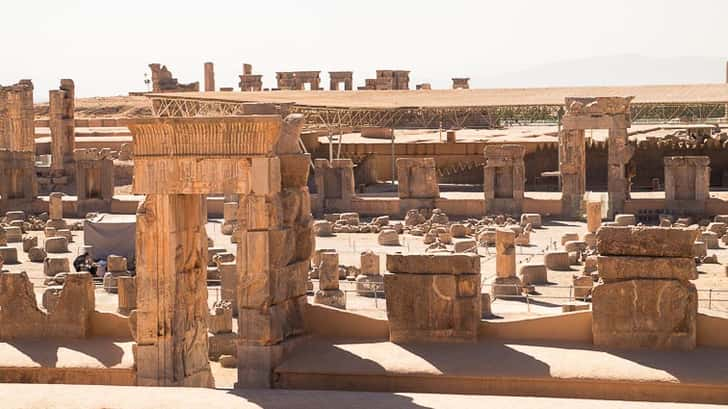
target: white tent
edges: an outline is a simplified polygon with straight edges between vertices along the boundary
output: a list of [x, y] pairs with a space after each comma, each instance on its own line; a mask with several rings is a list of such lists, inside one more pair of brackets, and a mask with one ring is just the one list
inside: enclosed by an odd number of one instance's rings
[[93, 219], [87, 220], [84, 224], [84, 238], [85, 244], [93, 246], [92, 257], [97, 260], [101, 259], [105, 259], [110, 255], [117, 255], [126, 257], [130, 267], [135, 264], [135, 231], [136, 215], [102, 214]]

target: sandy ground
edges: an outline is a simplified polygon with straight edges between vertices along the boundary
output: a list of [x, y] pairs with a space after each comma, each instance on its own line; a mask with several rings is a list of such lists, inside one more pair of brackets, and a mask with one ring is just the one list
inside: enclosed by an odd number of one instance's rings
[[107, 386], [0, 384], [0, 395], [5, 409], [100, 409], [104, 408], [125, 409], [227, 409], [231, 408], [248, 409], [295, 409], [350, 408], [383, 409], [465, 408], [553, 409], [589, 408], [593, 409], [622, 408], [645, 409], [720, 408], [714, 405], [612, 401], [598, 400], [503, 396], [356, 392], [289, 390], [229, 390], [194, 388], [131, 387]]

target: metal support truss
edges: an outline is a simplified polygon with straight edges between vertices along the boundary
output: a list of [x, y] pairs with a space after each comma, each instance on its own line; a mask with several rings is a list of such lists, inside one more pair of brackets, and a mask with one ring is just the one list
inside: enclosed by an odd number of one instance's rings
[[[490, 128], [505, 125], [539, 123], [554, 124], [558, 123], [558, 112], [562, 105], [518, 105], [496, 106], [375, 108], [355, 108], [290, 105], [287, 112], [300, 113], [306, 115], [307, 129], [325, 129], [331, 134], [342, 127], [354, 127], [437, 128], [441, 126], [452, 128]], [[723, 102], [707, 103], [635, 103], [631, 105], [632, 121], [641, 123], [678, 121], [685, 122], [710, 122], [725, 121], [728, 116], [727, 103]], [[151, 96], [154, 115], [164, 117], [227, 116], [246, 114], [245, 106], [252, 103], [244, 102], [211, 100], [207, 99], [157, 96]]]

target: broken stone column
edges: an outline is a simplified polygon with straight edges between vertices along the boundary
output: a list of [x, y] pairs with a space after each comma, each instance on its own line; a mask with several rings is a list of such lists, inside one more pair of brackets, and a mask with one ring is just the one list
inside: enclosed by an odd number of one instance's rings
[[0, 206], [4, 208], [27, 208], [37, 195], [37, 187], [35, 169], [35, 140], [33, 90], [33, 83], [29, 80], [22, 80], [13, 86], [0, 86]]
[[212, 62], [206, 62], [204, 65], [204, 90], [207, 92], [215, 92], [215, 81], [214, 66]]
[[61, 179], [69, 177], [73, 170], [73, 154], [75, 147], [75, 121], [74, 117], [75, 105], [75, 87], [72, 79], [62, 79], [59, 90], [51, 90], [49, 93], [49, 123], [51, 134], [51, 176], [54, 184], [66, 184], [68, 180]]
[[693, 246], [699, 231], [695, 229], [680, 228], [603, 226], [597, 233], [598, 273], [604, 284], [594, 288], [592, 293], [593, 317], [592, 329], [595, 345], [605, 347], [692, 350], [696, 345], [696, 322], [698, 299], [696, 287], [690, 281], [698, 278], [693, 255]]
[[484, 150], [486, 161], [484, 169], [484, 189], [486, 214], [493, 213], [521, 213], [525, 189], [525, 165], [524, 161], [525, 149], [522, 145], [487, 145]]
[[398, 254], [387, 254], [387, 272], [384, 277], [386, 300], [391, 342], [476, 342], [482, 312], [480, 284], [480, 256], [469, 254], [406, 255]]
[[469, 89], [469, 82], [470, 78], [452, 78], [452, 89]]
[[[609, 217], [624, 211], [624, 204], [626, 200], [630, 199], [631, 183], [630, 179], [633, 176], [628, 174], [629, 170], [627, 165], [634, 153], [634, 146], [628, 144], [628, 138], [627, 129], [630, 125], [629, 114], [619, 117], [621, 120], [615, 118], [614, 125], [619, 127], [609, 128], [608, 141], [608, 169], [607, 173], [609, 206]], [[629, 112], [629, 105], [627, 105], [626, 112]], [[627, 119], [621, 119], [623, 117]]]
[[574, 129], [563, 129], [559, 136], [559, 148], [560, 152], [559, 157], [559, 167], [561, 179], [562, 203], [562, 215], [566, 217], [575, 218], [581, 216], [581, 207], [585, 189], [585, 135], [584, 130]]
[[596, 233], [601, 225], [602, 215], [601, 206], [601, 202], [589, 201], [586, 206], [587, 208], [587, 232], [584, 237], [584, 241], [589, 248], [594, 248], [596, 244]]
[[218, 261], [217, 266], [220, 276], [220, 285], [221, 299], [224, 301], [229, 301], [231, 304], [232, 312], [235, 317], [238, 317], [237, 289], [238, 284], [237, 265], [235, 262], [222, 262]]
[[65, 194], [58, 192], [54, 192], [49, 194], [49, 218], [46, 223], [46, 227], [52, 227], [58, 230], [63, 229], [67, 229], [68, 227], [65, 220], [63, 218], [63, 203], [62, 198]]
[[376, 297], [383, 295], [383, 279], [380, 270], [380, 259], [379, 255], [371, 251], [361, 252], [360, 259], [360, 273], [356, 278], [356, 291], [359, 296]]
[[339, 289], [339, 272], [338, 268], [339, 260], [337, 252], [323, 252], [319, 254], [321, 260], [319, 268], [319, 288], [314, 297], [314, 302], [320, 304], [342, 309], [346, 308], [346, 296], [344, 292]]
[[516, 256], [515, 241], [516, 235], [513, 230], [499, 228], [495, 230], [496, 253], [496, 276], [491, 283], [491, 297], [496, 298], [501, 297], [516, 296], [521, 294], [521, 281], [516, 275]]
[[120, 276], [116, 278], [118, 290], [118, 306], [117, 311], [123, 315], [128, 315], [132, 310], [136, 309], [136, 292], [135, 277], [129, 276]]

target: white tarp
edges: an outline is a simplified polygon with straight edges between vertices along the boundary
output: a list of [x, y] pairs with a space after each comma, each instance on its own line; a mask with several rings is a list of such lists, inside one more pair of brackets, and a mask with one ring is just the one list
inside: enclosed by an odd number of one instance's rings
[[92, 257], [97, 260], [105, 259], [110, 255], [117, 255], [126, 257], [130, 267], [134, 265], [135, 261], [135, 231], [136, 215], [99, 214], [96, 218], [84, 221], [84, 238], [85, 244], [93, 246]]

